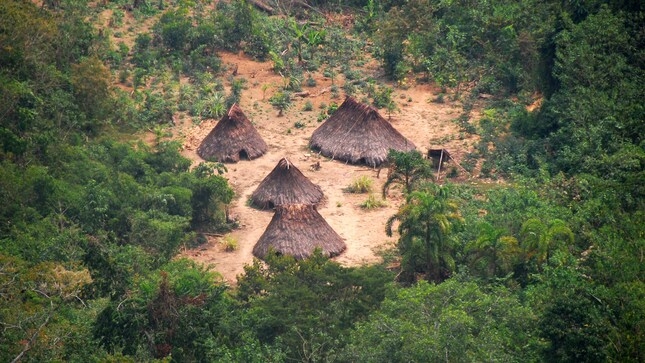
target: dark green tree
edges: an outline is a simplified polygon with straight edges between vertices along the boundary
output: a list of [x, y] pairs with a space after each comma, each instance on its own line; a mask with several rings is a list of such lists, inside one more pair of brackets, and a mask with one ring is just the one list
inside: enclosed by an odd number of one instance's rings
[[556, 219], [546, 224], [536, 217], [523, 222], [520, 234], [520, 244], [526, 261], [534, 261], [538, 267], [544, 263], [548, 262], [553, 255], [554, 251], [568, 251], [574, 242], [574, 234], [564, 221]]
[[477, 228], [479, 232], [477, 239], [467, 244], [465, 252], [471, 254], [470, 266], [473, 271], [481, 271], [486, 278], [502, 277], [511, 271], [520, 254], [520, 250], [517, 239], [508, 235], [504, 229], [493, 227], [490, 223], [483, 222]]
[[401, 206], [398, 212], [387, 221], [386, 228], [387, 236], [392, 236], [394, 222], [399, 221], [398, 231], [399, 235], [398, 248], [402, 259], [400, 280], [408, 282], [415, 282], [417, 273], [423, 273], [428, 281], [440, 282], [449, 277], [456, 267], [455, 263], [454, 244], [452, 234], [454, 227], [458, 226], [462, 221], [456, 201], [451, 199], [449, 186], [441, 186], [430, 184], [420, 191], [414, 191], [407, 196], [405, 204]]
[[509, 361], [539, 361], [540, 343], [536, 337], [537, 315], [508, 289], [500, 286], [482, 286], [461, 276], [457, 276], [436, 285], [421, 281], [411, 287], [395, 289], [381, 305], [379, 309], [357, 325], [352, 332], [351, 342], [343, 352], [346, 362], [436, 362], [440, 361], [459, 362], [496, 360]]
[[325, 257], [318, 250], [308, 259], [299, 262], [289, 256], [268, 255], [266, 265], [256, 260], [253, 265], [245, 267], [245, 274], [238, 279], [237, 297], [244, 305], [243, 324], [256, 334], [260, 342], [272, 345], [287, 353], [286, 359], [309, 362], [342, 359], [339, 351], [346, 344], [349, 331], [354, 323], [366, 317], [376, 307], [385, 296], [392, 274], [380, 266], [353, 268], [345, 268]]
[[406, 194], [410, 194], [413, 190], [420, 182], [428, 180], [432, 175], [432, 170], [431, 166], [426, 159], [424, 159], [420, 152], [416, 151], [405, 152], [393, 150], [390, 150], [388, 156], [388, 163], [389, 165], [387, 178], [382, 188], [383, 199], [386, 199], [389, 188], [394, 184], [399, 184], [403, 187]]
[[227, 206], [232, 200], [234, 193], [228, 184], [226, 179], [219, 175], [213, 174], [219, 169], [211, 165], [202, 163], [193, 170], [193, 177], [189, 179], [188, 187], [193, 191], [192, 199], [192, 225], [195, 227], [202, 226], [217, 229], [227, 222]]
[[569, 264], [553, 268], [548, 267], [543, 275], [538, 276], [540, 283], [527, 290], [527, 295], [535, 313], [539, 316], [538, 325], [539, 335], [549, 343], [542, 352], [544, 359], [553, 359], [563, 362], [594, 362], [607, 360], [612, 344], [609, 338], [612, 327], [611, 321], [613, 317], [604, 299], [605, 289], [585, 277], [579, 267], [575, 266], [575, 262], [569, 259]]
[[171, 355], [176, 359], [192, 361], [210, 361], [222, 359], [220, 345], [226, 345], [227, 321], [226, 314], [231, 310], [232, 302], [225, 292], [226, 288], [217, 274], [186, 259], [180, 259], [166, 264], [162, 269], [140, 279], [126, 298], [112, 302], [98, 315], [94, 328], [95, 338], [109, 351], [121, 351], [125, 354], [148, 359], [165, 357]]

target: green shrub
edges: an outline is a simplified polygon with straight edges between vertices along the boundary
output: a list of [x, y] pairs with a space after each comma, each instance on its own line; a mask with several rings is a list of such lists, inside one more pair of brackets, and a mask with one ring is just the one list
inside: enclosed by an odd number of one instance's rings
[[301, 85], [302, 81], [301, 77], [296, 75], [289, 76], [289, 80], [287, 86], [286, 85], [285, 90], [297, 92], [303, 91]]
[[119, 73], [118, 77], [121, 84], [125, 84], [127, 81], [130, 75], [130, 71], [129, 70], [124, 68]]
[[320, 122], [324, 121], [327, 117], [328, 116], [326, 112], [325, 111], [321, 111], [318, 115], [317, 117], [317, 121]]
[[373, 101], [373, 105], [378, 108], [382, 108], [386, 107], [393, 102], [392, 95], [394, 90], [389, 87], [383, 87], [374, 91]]
[[339, 98], [340, 94], [339, 93], [339, 89], [337, 85], [332, 85], [331, 88], [331, 98], [335, 99]]
[[302, 110], [305, 111], [311, 111], [313, 110], [313, 106], [312, 102], [308, 100], [304, 105]]
[[285, 110], [288, 110], [292, 105], [291, 96], [288, 91], [279, 91], [269, 98], [269, 101], [279, 112], [278, 116], [283, 116]]
[[357, 87], [353, 84], [350, 82], [346, 82], [342, 87], [345, 93], [350, 96], [354, 96], [357, 92]]
[[342, 69], [342, 71], [344, 75], [346, 80], [350, 81], [352, 80], [356, 80], [360, 78], [360, 73], [357, 71], [350, 68], [350, 66], [344, 66]]
[[316, 80], [315, 80], [310, 74], [306, 80], [305, 85], [308, 87], [315, 87], [317, 84]]

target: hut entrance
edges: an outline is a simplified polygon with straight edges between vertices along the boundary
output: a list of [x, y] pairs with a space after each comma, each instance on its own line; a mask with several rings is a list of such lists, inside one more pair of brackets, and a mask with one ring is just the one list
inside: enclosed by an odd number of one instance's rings
[[250, 159], [246, 150], [241, 150], [239, 153], [239, 160], [250, 160]]
[[428, 158], [432, 160], [433, 168], [436, 169], [437, 177], [437, 181], [440, 175], [443, 164], [452, 158], [450, 154], [447, 150], [442, 148], [443, 149], [428, 149]]
[[441, 167], [444, 162], [448, 161], [451, 157], [450, 153], [445, 149], [429, 149], [428, 152], [428, 158], [432, 160], [433, 168], [441, 170], [440, 169]]

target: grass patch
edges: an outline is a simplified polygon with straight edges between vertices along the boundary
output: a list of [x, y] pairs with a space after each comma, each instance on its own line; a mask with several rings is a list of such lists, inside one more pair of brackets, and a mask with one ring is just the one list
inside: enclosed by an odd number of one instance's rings
[[220, 243], [221, 243], [223, 247], [226, 252], [232, 252], [237, 250], [239, 246], [238, 243], [237, 239], [229, 234], [228, 234], [223, 237], [223, 238]]
[[366, 176], [361, 176], [361, 177], [354, 179], [349, 186], [348, 186], [343, 190], [349, 193], [367, 193], [372, 192], [373, 188], [373, 180]]
[[370, 194], [367, 199], [360, 204], [359, 205], [362, 209], [366, 209], [369, 210], [378, 208], [382, 208], [387, 206], [386, 202], [380, 198], [376, 197], [374, 194]]

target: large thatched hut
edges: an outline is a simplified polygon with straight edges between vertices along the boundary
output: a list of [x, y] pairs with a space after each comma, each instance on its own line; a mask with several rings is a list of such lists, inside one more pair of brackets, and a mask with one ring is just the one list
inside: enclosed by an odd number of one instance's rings
[[319, 128], [314, 131], [310, 140], [310, 147], [325, 156], [355, 164], [365, 164], [375, 167], [386, 161], [390, 149], [401, 151], [410, 151], [415, 149], [415, 145], [399, 133], [387, 120], [382, 117], [374, 107], [360, 103], [348, 96], [343, 103]]
[[324, 195], [320, 187], [311, 182], [301, 171], [286, 158], [282, 158], [275, 167], [262, 181], [251, 196], [251, 200], [252, 204], [260, 208], [273, 208], [274, 206], [288, 204], [317, 204], [323, 199]]
[[324, 256], [337, 256], [346, 249], [346, 245], [340, 236], [335, 232], [318, 212], [315, 206], [310, 204], [290, 204], [276, 206], [275, 214], [263, 234], [254, 247], [253, 254], [259, 258], [263, 258], [272, 250], [279, 254], [292, 256], [299, 260], [311, 256], [316, 248], [320, 248]]
[[234, 104], [201, 143], [197, 150], [197, 154], [204, 159], [209, 161], [226, 162], [237, 162], [241, 159], [246, 159], [250, 160], [262, 156], [268, 149], [267, 145], [260, 135], [238, 105]]

